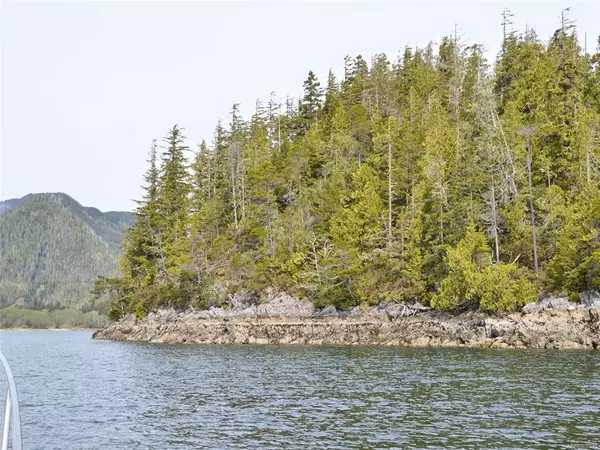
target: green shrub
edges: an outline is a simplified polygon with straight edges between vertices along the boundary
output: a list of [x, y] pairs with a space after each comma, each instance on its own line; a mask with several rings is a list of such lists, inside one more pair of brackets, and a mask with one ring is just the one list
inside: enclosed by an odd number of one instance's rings
[[490, 250], [483, 234], [477, 231], [471, 226], [462, 240], [453, 248], [449, 248], [447, 252], [448, 265], [450, 272], [442, 281], [439, 293], [431, 301], [433, 308], [454, 308], [464, 306], [474, 306], [489, 310], [513, 310], [518, 307], [535, 300], [537, 296], [537, 290], [535, 285], [529, 278], [525, 269], [520, 269], [514, 264], [497, 263], [491, 264]]

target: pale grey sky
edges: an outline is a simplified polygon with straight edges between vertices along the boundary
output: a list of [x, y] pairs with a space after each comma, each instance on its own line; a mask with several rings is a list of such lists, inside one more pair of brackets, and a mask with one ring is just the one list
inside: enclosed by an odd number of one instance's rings
[[103, 2], [24, 2], [5, 0], [1, 6], [2, 104], [0, 199], [19, 197], [31, 192], [64, 191], [85, 205], [106, 209], [132, 209], [134, 198], [138, 198], [151, 139], [160, 138], [175, 123], [185, 127], [189, 145], [193, 150], [203, 137], [210, 141], [218, 117], [226, 118], [233, 103], [242, 103], [242, 112], [251, 113], [257, 98], [267, 101], [272, 90], [280, 97], [297, 96], [308, 71], [313, 70], [323, 82], [330, 67], [341, 76], [344, 56], [361, 54], [367, 59], [384, 51], [392, 61], [407, 44], [422, 46], [452, 32], [456, 22], [466, 42], [486, 45], [493, 61], [501, 40], [500, 13], [506, 5], [514, 12], [515, 29], [534, 27], [545, 40], [558, 27], [561, 8], [572, 5], [571, 17], [577, 21], [581, 39], [587, 31], [589, 49], [594, 49], [600, 29], [600, 2], [585, 2], [421, 3], [315, 3]]

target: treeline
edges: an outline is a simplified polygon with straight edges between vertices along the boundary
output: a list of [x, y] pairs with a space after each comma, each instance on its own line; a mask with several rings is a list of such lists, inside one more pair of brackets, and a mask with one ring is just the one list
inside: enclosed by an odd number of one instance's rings
[[106, 316], [100, 314], [96, 311], [83, 312], [78, 310], [70, 309], [52, 310], [34, 310], [16, 307], [0, 308], [0, 329], [20, 328], [41, 329], [74, 328], [100, 328], [106, 324]]
[[161, 153], [153, 143], [143, 199], [138, 203], [136, 223], [127, 231], [118, 279], [99, 279], [95, 295], [111, 298], [110, 318], [132, 312], [140, 316], [163, 305], [203, 307], [222, 302], [227, 293], [272, 288], [311, 298], [317, 305], [333, 304], [339, 307], [390, 300], [418, 300], [437, 308], [479, 307], [490, 310], [514, 309], [544, 293], [568, 291], [574, 299], [579, 293], [600, 286], [600, 220], [600, 50], [584, 52], [567, 11], [563, 11], [560, 26], [547, 43], [532, 30], [510, 32], [510, 13], [504, 13], [504, 39], [494, 67], [489, 66], [479, 45], [464, 46], [456, 35], [443, 38], [438, 46], [406, 48], [400, 60], [391, 63], [384, 54], [376, 55], [369, 64], [362, 57], [346, 58], [344, 76], [340, 81], [331, 71], [323, 88], [312, 71], [303, 85], [303, 97], [280, 104], [273, 95], [268, 103], [257, 102], [253, 116], [245, 121], [234, 104], [228, 124], [218, 123], [211, 146], [202, 141], [189, 167], [183, 130], [176, 126], [166, 135]]

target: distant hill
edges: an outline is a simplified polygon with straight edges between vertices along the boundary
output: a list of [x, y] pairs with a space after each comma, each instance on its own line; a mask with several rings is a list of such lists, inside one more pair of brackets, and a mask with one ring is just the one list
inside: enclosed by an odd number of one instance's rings
[[17, 199], [11, 199], [3, 201], [0, 202], [0, 216], [4, 215], [12, 209], [20, 204], [31, 196], [31, 194], [28, 195]]
[[89, 310], [89, 291], [98, 275], [110, 276], [116, 273], [120, 250], [120, 242], [123, 230], [132, 224], [133, 217], [132, 213], [111, 211], [104, 213], [95, 208], [85, 207], [64, 193], [42, 193], [0, 202], [0, 308], [11, 306], [35, 309], [47, 309], [68, 308]]

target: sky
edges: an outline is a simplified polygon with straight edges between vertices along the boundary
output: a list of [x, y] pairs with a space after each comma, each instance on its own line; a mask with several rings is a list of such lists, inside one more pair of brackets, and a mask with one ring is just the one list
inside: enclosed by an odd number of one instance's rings
[[272, 91], [280, 98], [300, 95], [302, 83], [310, 69], [325, 83], [329, 69], [342, 76], [344, 55], [361, 55], [368, 60], [377, 53], [386, 53], [394, 61], [406, 45], [423, 46], [453, 32], [456, 24], [465, 44], [483, 44], [493, 62], [502, 39], [501, 14], [504, 7], [512, 9], [515, 29], [535, 28], [539, 36], [546, 40], [559, 25], [560, 10], [571, 5], [571, 19], [576, 19], [581, 41], [587, 32], [588, 50], [594, 50], [600, 30], [600, 2], [467, 2], [463, 3], [445, 2], [263, 2], [64, 2], [4, 0], [0, 7], [0, 107], [0, 199], [16, 198], [34, 192], [65, 192], [83, 204], [105, 210], [130, 210], [139, 196], [147, 157], [153, 137], [160, 140], [175, 123], [184, 127], [191, 155], [203, 138], [210, 142], [218, 118], [226, 120], [232, 105], [240, 102], [243, 114], [251, 115], [257, 98], [267, 102]]

